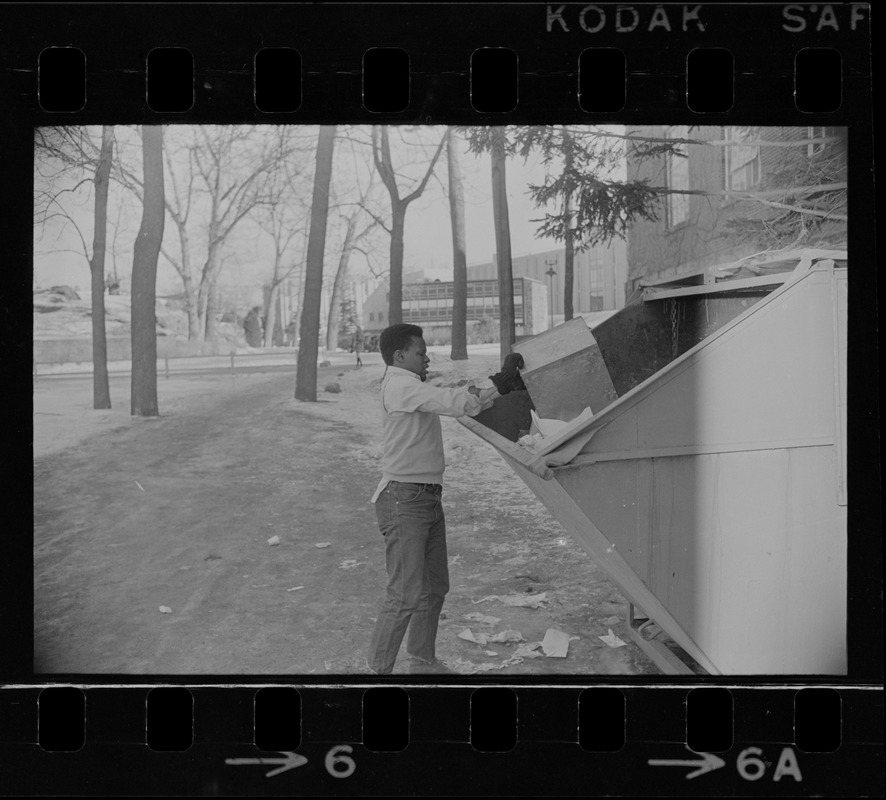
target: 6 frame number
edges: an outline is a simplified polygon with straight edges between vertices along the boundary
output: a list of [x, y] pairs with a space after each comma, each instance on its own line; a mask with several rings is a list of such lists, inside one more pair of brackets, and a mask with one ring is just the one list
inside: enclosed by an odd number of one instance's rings
[[330, 749], [326, 755], [324, 762], [326, 768], [330, 775], [337, 778], [346, 778], [353, 774], [356, 769], [356, 764], [353, 758], [348, 755], [342, 755], [342, 753], [353, 753], [353, 748], [349, 745], [339, 745]]

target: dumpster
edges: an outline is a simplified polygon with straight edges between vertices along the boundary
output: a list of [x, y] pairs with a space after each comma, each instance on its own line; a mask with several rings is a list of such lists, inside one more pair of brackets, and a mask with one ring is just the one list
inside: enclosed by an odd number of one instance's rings
[[[665, 673], [846, 675], [847, 549], [846, 422], [847, 256], [844, 251], [800, 251], [772, 259], [701, 271], [671, 282], [646, 285], [625, 307], [592, 329], [578, 318], [520, 343], [527, 391], [507, 394], [488, 412], [460, 421], [490, 444], [625, 594], [630, 635]], [[536, 420], [548, 424], [548, 434], [538, 435]]]

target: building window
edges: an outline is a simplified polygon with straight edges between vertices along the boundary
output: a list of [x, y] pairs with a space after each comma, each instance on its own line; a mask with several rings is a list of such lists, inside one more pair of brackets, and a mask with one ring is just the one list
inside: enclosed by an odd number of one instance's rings
[[[669, 190], [686, 190], [690, 189], [689, 174], [689, 163], [687, 145], [676, 145], [674, 150], [666, 156], [666, 183]], [[689, 196], [684, 194], [668, 194], [666, 206], [667, 217], [666, 222], [668, 228], [673, 228], [688, 219], [689, 209]], [[666, 137], [672, 139], [688, 139], [688, 126], [672, 126], [666, 130]]]
[[[761, 176], [760, 147], [755, 145], [727, 144], [725, 148], [725, 163], [726, 191], [744, 191], [753, 188], [759, 183]], [[748, 137], [748, 130], [734, 126], [729, 126], [724, 129], [724, 137], [727, 142], [744, 142]]]
[[[827, 127], [807, 126], [807, 138], [811, 140], [825, 138], [827, 135]], [[823, 142], [811, 142], [807, 147], [807, 156], [811, 158], [824, 151], [826, 144]]]
[[370, 322], [374, 322], [375, 320], [375, 316], [374, 312], [370, 312], [369, 315], [369, 320]]

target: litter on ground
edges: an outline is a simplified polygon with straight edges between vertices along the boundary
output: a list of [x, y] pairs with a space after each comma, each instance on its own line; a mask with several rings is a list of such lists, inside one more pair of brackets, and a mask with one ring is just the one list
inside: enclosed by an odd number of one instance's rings
[[508, 606], [519, 607], [538, 608], [546, 603], [550, 602], [546, 597], [546, 592], [535, 594], [514, 594], [501, 596], [497, 595], [493, 595], [484, 597], [479, 600], [472, 600], [472, 603], [476, 604], [492, 600], [496, 600]]
[[543, 657], [543, 653], [539, 651], [542, 645], [542, 641], [521, 644], [514, 650], [513, 657], [530, 658], [538, 658]]
[[542, 649], [547, 657], [556, 657], [563, 658], [567, 655], [570, 638], [568, 634], [553, 628], [548, 628], [541, 645]]
[[464, 618], [477, 623], [493, 625], [502, 622], [500, 618], [488, 615], [478, 612], [473, 612], [462, 615]]
[[481, 632], [475, 633], [468, 628], [458, 634], [459, 638], [482, 645], [492, 642], [500, 643], [519, 642], [525, 641], [524, 637], [518, 631], [508, 630], [493, 634], [489, 634]]
[[607, 635], [598, 636], [598, 638], [605, 642], [609, 647], [614, 648], [622, 647], [627, 645], [627, 643], [614, 634], [610, 628]]
[[166, 606], [165, 606], [160, 605], [159, 608], [160, 613], [168, 614], [172, 613], [172, 609]]
[[320, 548], [324, 548], [329, 547], [331, 543], [329, 542], [320, 542], [322, 543], [317, 543], [316, 542], [315, 547]]
[[268, 545], [272, 546], [276, 546], [280, 544], [280, 540], [279, 536], [274, 536], [270, 537], [267, 541]]
[[290, 592], [291, 592], [299, 590], [304, 588], [303, 584], [302, 586], [298, 586], [290, 588], [285, 591]]
[[474, 674], [480, 672], [486, 672], [494, 670], [503, 669], [521, 663], [523, 658], [513, 656], [497, 664], [489, 662], [485, 662], [478, 664], [467, 660], [457, 659], [450, 664], [455, 672], [462, 674]]

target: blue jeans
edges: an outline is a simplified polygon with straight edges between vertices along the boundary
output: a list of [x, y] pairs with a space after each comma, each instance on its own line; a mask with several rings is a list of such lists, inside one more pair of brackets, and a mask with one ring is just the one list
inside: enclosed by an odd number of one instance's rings
[[384, 674], [391, 672], [408, 627], [407, 652], [413, 657], [428, 662], [435, 661], [435, 642], [440, 612], [449, 586], [448, 562], [445, 532], [445, 521], [441, 502], [442, 488], [438, 485], [392, 482], [381, 492], [375, 504], [379, 527], [385, 539], [388, 586], [370, 642], [368, 664], [375, 673]]

